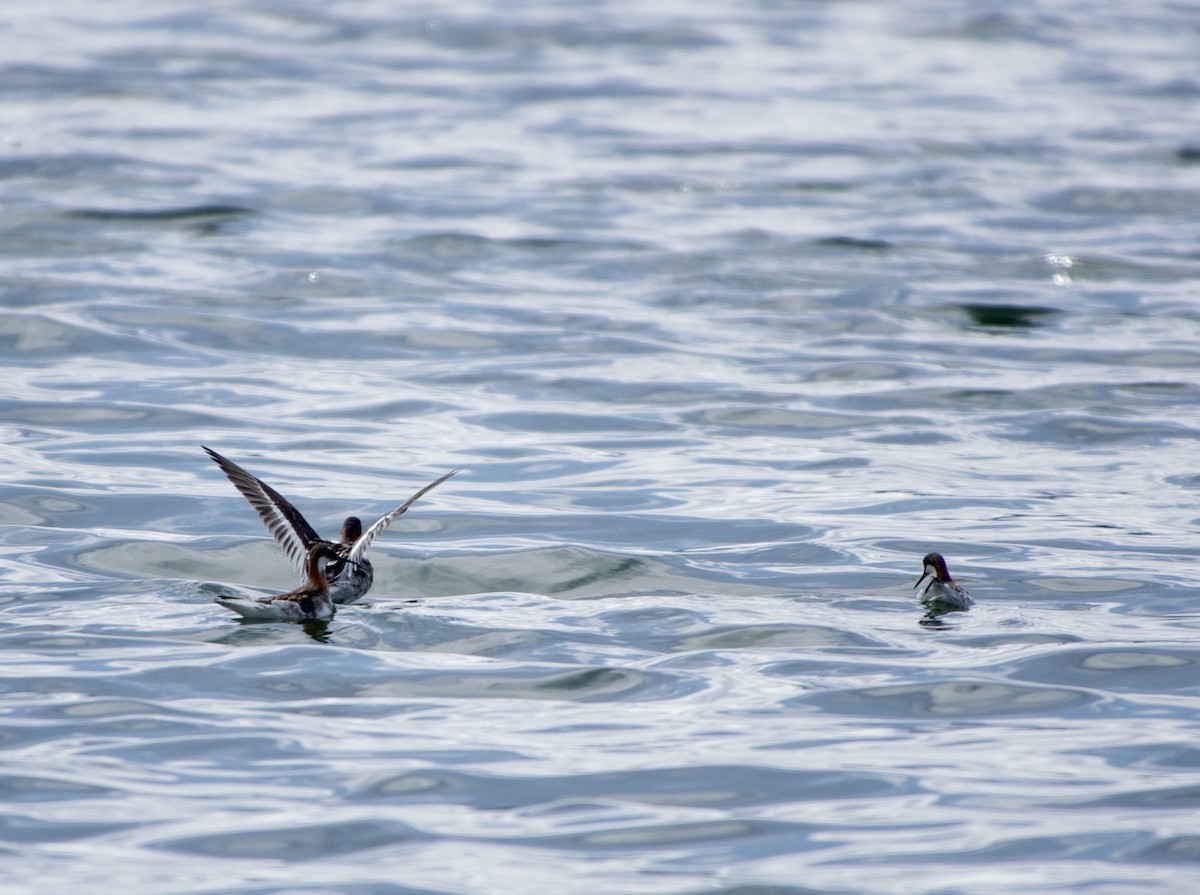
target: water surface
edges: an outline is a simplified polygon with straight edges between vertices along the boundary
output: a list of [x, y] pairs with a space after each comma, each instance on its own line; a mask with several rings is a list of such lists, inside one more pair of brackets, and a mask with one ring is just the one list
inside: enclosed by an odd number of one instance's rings
[[[1197, 514], [1200, 372], [1197, 18], [1187, 5], [859, 3], [242, 3], [116, 2], [11, 11], [0, 78], [0, 429], [0, 864], [8, 893], [95, 892], [98, 880], [146, 893], [723, 893], [992, 892], [1184, 893], [1193, 890], [1200, 853]], [[212, 601], [217, 594], [287, 591], [298, 577], [200, 444], [236, 459], [291, 498], [325, 535], [349, 513], [373, 519], [446, 470], [467, 466], [378, 539], [374, 590], [326, 624], [242, 624]], [[912, 586], [928, 551], [939, 550], [978, 602], [972, 611], [925, 619]]]

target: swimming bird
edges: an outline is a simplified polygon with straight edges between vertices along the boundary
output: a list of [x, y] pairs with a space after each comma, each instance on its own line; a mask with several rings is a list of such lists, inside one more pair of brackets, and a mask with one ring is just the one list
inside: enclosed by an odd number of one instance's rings
[[231, 596], [219, 597], [214, 601], [248, 619], [261, 620], [300, 621], [330, 618], [335, 613], [325, 568], [329, 561], [338, 559], [338, 554], [334, 546], [327, 542], [319, 541], [314, 543], [308, 552], [305, 569], [307, 581], [304, 585], [288, 593], [262, 598]]
[[975, 603], [968, 592], [954, 581], [950, 575], [944, 558], [939, 553], [930, 553], [923, 558], [923, 574], [913, 588], [919, 587], [927, 578], [932, 577], [922, 594], [920, 603], [934, 610], [949, 611], [964, 611]]
[[455, 469], [422, 488], [397, 507], [378, 519], [364, 532], [361, 520], [353, 515], [344, 521], [339, 542], [335, 543], [321, 538], [294, 506], [271, 487], [235, 463], [211, 449], [203, 447], [207, 454], [219, 465], [231, 482], [257, 512], [268, 530], [295, 566], [303, 568], [313, 546], [319, 543], [328, 544], [337, 554], [326, 570], [332, 602], [343, 604], [353, 603], [367, 593], [373, 582], [373, 567], [364, 555], [373, 540], [416, 501], [459, 471]]

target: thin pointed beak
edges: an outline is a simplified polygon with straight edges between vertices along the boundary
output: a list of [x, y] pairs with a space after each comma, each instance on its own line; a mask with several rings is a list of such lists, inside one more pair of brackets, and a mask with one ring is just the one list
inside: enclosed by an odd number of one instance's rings
[[915, 589], [919, 587], [928, 578], [933, 574], [929, 566], [926, 566], [923, 571], [922, 575], [913, 587]]

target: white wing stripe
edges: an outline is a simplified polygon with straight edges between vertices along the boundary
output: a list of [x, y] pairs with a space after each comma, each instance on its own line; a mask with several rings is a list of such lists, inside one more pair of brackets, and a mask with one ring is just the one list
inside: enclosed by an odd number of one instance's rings
[[382, 517], [370, 526], [354, 544], [349, 553], [347, 558], [349, 562], [354, 563], [360, 560], [374, 539], [380, 534], [397, 518], [401, 515], [415, 502], [430, 491], [460, 471], [462, 466], [444, 475], [422, 488], [393, 510]]

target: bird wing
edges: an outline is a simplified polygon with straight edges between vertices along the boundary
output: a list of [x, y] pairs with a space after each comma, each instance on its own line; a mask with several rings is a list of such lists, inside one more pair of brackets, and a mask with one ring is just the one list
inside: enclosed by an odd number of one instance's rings
[[447, 473], [419, 490], [410, 497], [403, 503], [373, 523], [354, 544], [347, 557], [347, 562], [354, 563], [359, 561], [373, 540], [387, 528], [394, 520], [405, 512], [415, 502], [430, 491], [460, 471], [461, 467]]
[[231, 482], [257, 512], [267, 529], [296, 568], [303, 570], [311, 544], [321, 539], [295, 507], [271, 487], [235, 463], [211, 449], [204, 447], [205, 451], [223, 470]]

